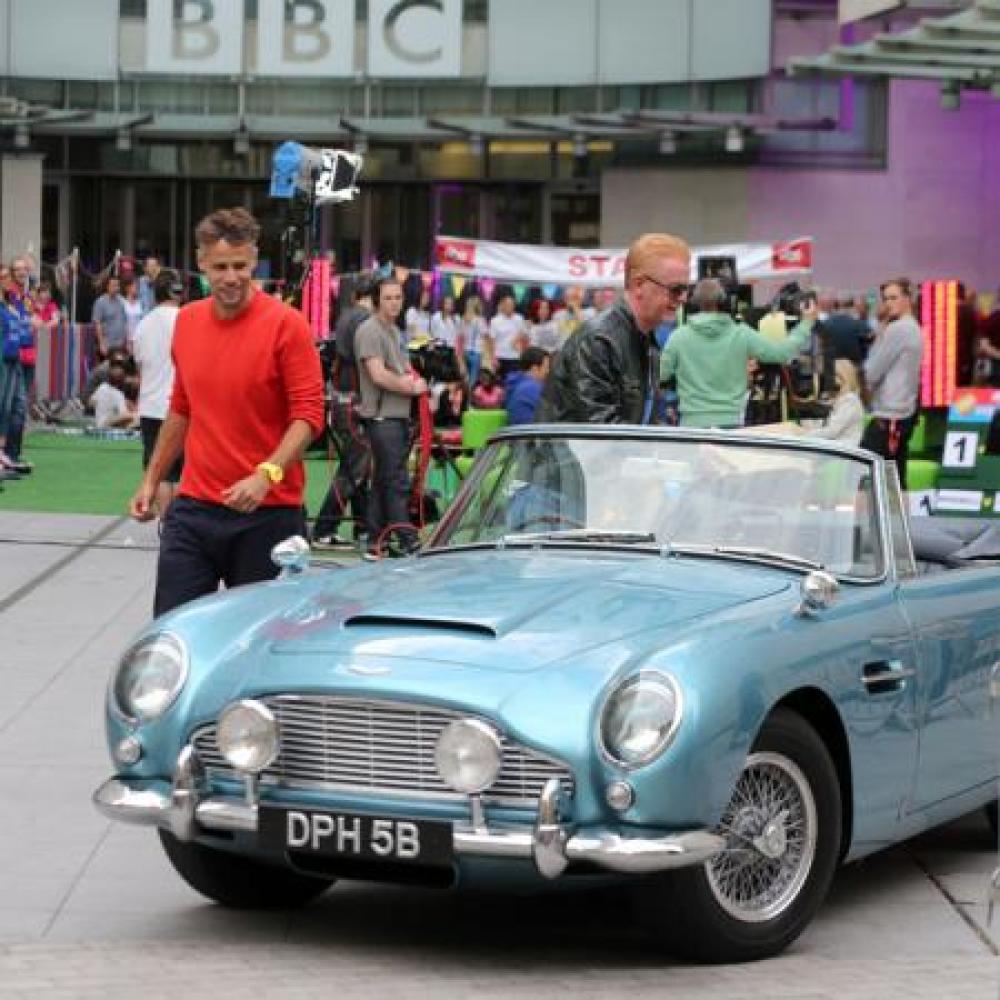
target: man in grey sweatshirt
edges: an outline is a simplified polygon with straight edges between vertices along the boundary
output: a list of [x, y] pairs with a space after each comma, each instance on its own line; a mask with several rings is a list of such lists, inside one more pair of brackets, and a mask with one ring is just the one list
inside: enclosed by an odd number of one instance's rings
[[916, 421], [919, 398], [921, 365], [923, 356], [923, 337], [914, 316], [913, 290], [909, 280], [901, 278], [886, 282], [881, 288], [882, 301], [890, 320], [876, 338], [864, 365], [864, 377], [870, 396], [870, 407], [873, 418], [862, 437], [861, 446], [896, 462], [901, 486], [906, 489], [906, 464], [909, 439]]

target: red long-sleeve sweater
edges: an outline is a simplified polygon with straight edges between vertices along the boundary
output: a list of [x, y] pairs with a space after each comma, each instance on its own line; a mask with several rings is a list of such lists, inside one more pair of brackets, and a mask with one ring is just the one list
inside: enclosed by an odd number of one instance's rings
[[[178, 315], [172, 345], [175, 379], [170, 409], [189, 419], [179, 494], [208, 502], [222, 504], [222, 491], [253, 472], [257, 464], [268, 459], [294, 419], [305, 420], [318, 435], [324, 423], [324, 397], [320, 362], [307, 323], [300, 313], [257, 291], [246, 309], [233, 320], [217, 318], [210, 298], [185, 306]], [[303, 500], [304, 470], [301, 461], [286, 468], [283, 482], [272, 487], [262, 503], [267, 506], [300, 506]]]

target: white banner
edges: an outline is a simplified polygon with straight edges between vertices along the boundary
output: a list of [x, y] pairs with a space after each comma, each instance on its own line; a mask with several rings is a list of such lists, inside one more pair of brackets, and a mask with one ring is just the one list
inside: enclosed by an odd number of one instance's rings
[[177, 0], [147, 0], [146, 47], [146, 70], [150, 72], [192, 75], [230, 75], [242, 73], [243, 68], [244, 0]]
[[[436, 238], [436, 263], [441, 270], [462, 275], [491, 277], [501, 281], [511, 281], [590, 286], [622, 286], [627, 249], [609, 249], [593, 250], [503, 243], [443, 236]], [[790, 279], [812, 272], [812, 237], [802, 237], [779, 243], [737, 244], [692, 248], [691, 280], [697, 280], [699, 257], [734, 257], [736, 262], [738, 278], [742, 282], [773, 279]]]
[[259, 75], [287, 77], [349, 77], [353, 75], [355, 0], [258, 0], [258, 45], [256, 70]]
[[368, 76], [378, 78], [408, 78], [459, 77], [461, 73], [463, 0], [368, 0]]

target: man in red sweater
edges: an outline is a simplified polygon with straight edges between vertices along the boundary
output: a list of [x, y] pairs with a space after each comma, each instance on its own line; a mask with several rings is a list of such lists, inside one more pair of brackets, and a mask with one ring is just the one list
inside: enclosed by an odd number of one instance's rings
[[210, 284], [210, 297], [184, 307], [178, 314], [172, 348], [175, 378], [171, 402], [145, 475], [130, 504], [130, 514], [141, 521], [154, 518], [157, 485], [182, 451], [186, 458], [177, 496], [163, 522], [154, 607], [157, 616], [199, 596], [215, 592], [221, 582], [228, 587], [274, 578], [276, 571], [269, 558], [272, 546], [292, 534], [304, 534], [302, 454], [324, 425], [322, 367], [303, 316], [252, 286], [260, 227], [249, 213], [240, 208], [212, 212], [196, 228], [199, 266]]

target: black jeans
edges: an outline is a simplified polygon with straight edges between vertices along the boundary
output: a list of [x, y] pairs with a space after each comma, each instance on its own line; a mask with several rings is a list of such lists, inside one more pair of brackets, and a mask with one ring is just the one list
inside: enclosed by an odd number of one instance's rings
[[407, 472], [407, 460], [410, 448], [410, 420], [399, 419], [368, 420], [365, 424], [372, 450], [373, 465], [372, 488], [369, 509], [369, 545], [381, 547], [389, 542], [387, 528], [403, 535], [407, 544], [415, 543], [415, 532], [409, 518], [409, 482]]
[[306, 533], [302, 507], [262, 507], [249, 514], [233, 511], [226, 507], [181, 496], [172, 503], [164, 520], [157, 571], [154, 615], [158, 616], [195, 598], [216, 592], [221, 582], [228, 588], [273, 579], [279, 571], [270, 558], [272, 546], [292, 535]]
[[916, 413], [910, 417], [892, 420], [884, 418], [873, 418], [863, 433], [861, 446], [882, 456], [886, 459], [896, 462], [901, 489], [907, 489], [906, 466], [908, 455], [908, 443], [916, 422]]
[[371, 473], [371, 449], [365, 429], [352, 406], [335, 402], [331, 411], [330, 430], [337, 452], [338, 470], [323, 502], [314, 525], [314, 536], [336, 534], [350, 502], [354, 522], [358, 530], [367, 530], [369, 498], [369, 480]]

